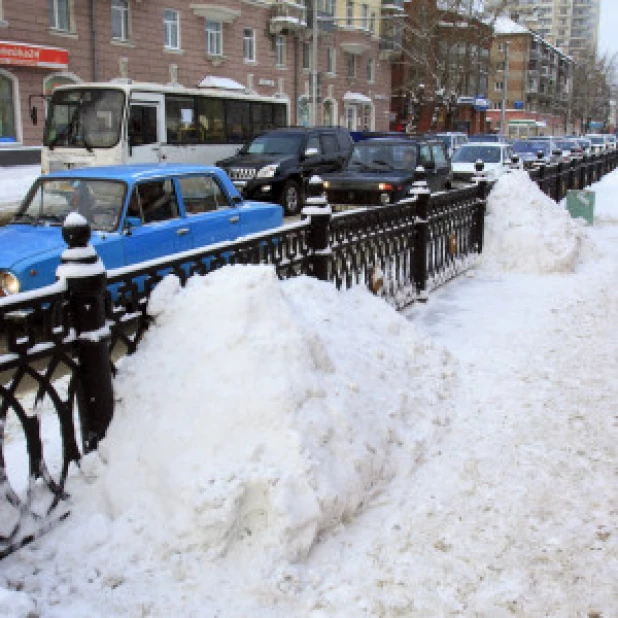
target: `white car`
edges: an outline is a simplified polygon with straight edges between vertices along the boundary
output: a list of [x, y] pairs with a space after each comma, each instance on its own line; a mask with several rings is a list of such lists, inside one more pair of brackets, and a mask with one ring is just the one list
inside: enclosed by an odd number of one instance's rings
[[475, 165], [480, 159], [484, 164], [484, 171], [489, 181], [494, 181], [504, 174], [514, 169], [523, 169], [523, 164], [514, 151], [511, 143], [489, 142], [470, 142], [461, 146], [454, 154], [451, 162], [453, 175], [453, 180], [469, 182], [476, 173]]

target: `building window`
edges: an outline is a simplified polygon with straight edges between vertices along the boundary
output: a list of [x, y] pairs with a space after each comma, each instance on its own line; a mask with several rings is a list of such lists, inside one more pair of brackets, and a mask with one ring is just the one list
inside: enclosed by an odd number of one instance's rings
[[327, 50], [327, 73], [331, 74], [335, 74], [336, 70], [335, 57], [335, 49], [330, 47]]
[[367, 79], [368, 83], [374, 83], [375, 81], [375, 61], [373, 58], [369, 58], [367, 62]]
[[164, 12], [164, 18], [163, 22], [164, 28], [164, 48], [169, 49], [176, 50], [180, 49], [179, 15], [178, 11], [167, 9]]
[[129, 41], [129, 11], [128, 0], [112, 0], [112, 38], [121, 41]]
[[324, 126], [336, 126], [335, 119], [335, 115], [333, 101], [331, 100], [326, 100], [323, 104], [323, 122]]
[[504, 89], [504, 83], [501, 81], [495, 83], [495, 88], [494, 86], [495, 91], [503, 91]]
[[352, 26], [353, 24], [354, 12], [354, 4], [353, 0], [347, 0], [346, 7], [346, 25], [348, 26]]
[[299, 126], [310, 126], [310, 118], [311, 106], [310, 102], [309, 97], [305, 96], [301, 96], [298, 100], [297, 110], [298, 108], [297, 117], [297, 121]]
[[302, 67], [303, 69], [308, 70], [311, 68], [311, 42], [303, 42]]
[[350, 53], [346, 53], [346, 57], [347, 75], [348, 78], [356, 78], [356, 56]]
[[222, 56], [222, 24], [221, 22], [206, 20], [205, 24], [206, 32], [206, 51], [209, 56]]
[[245, 62], [256, 62], [256, 45], [255, 30], [251, 29], [243, 29], [243, 57]]
[[281, 67], [286, 66], [286, 41], [285, 37], [281, 35], [277, 35], [275, 38], [275, 46], [276, 62], [276, 66]]
[[361, 7], [361, 25], [363, 29], [369, 29], [369, 8], [367, 4], [362, 4]]
[[[50, 28], [62, 31], [69, 31], [70, 27], [69, 0], [49, 0]], [[0, 5], [0, 13], [2, 12]]]
[[369, 25], [369, 29], [372, 34], [376, 34], [376, 13], [375, 11], [371, 12], [371, 13]]
[[16, 141], [16, 136], [14, 98], [13, 82], [11, 78], [5, 75], [0, 72], [0, 138], [4, 138], [8, 141]]

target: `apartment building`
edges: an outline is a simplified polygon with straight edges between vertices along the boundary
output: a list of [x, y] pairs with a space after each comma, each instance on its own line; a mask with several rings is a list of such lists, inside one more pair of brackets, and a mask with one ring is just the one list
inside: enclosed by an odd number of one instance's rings
[[[509, 0], [508, 9], [512, 17], [516, 17], [519, 22], [535, 32], [549, 43], [559, 48], [565, 53], [574, 57], [580, 56], [590, 51], [597, 52], [600, 12], [600, 0]], [[487, 0], [486, 8], [490, 9], [503, 4], [503, 0]]]
[[259, 95], [276, 95], [289, 101], [289, 123], [306, 125], [313, 121], [313, 104], [316, 100], [315, 124], [343, 125], [353, 129], [387, 130], [389, 117], [394, 16], [403, 12], [403, 0], [319, 0], [314, 12], [312, 0], [212, 0], [207, 2], [172, 0], [0, 0], [0, 143], [40, 144], [43, 123], [33, 124], [30, 119], [31, 105], [37, 107], [39, 119], [44, 117], [46, 96], [59, 84], [126, 79], [195, 87], [208, 76], [220, 85], [231, 82]]
[[[539, 35], [504, 16], [495, 21], [491, 57], [490, 86], [488, 96], [491, 108], [486, 114], [490, 129], [513, 135], [560, 134], [572, 132], [571, 101], [574, 59], [544, 39]], [[506, 126], [502, 127], [503, 105]]]

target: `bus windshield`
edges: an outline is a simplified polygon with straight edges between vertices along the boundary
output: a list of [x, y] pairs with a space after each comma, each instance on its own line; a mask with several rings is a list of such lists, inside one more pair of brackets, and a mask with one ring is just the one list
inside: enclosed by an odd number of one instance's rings
[[115, 146], [119, 140], [123, 116], [124, 96], [123, 91], [112, 89], [94, 89], [77, 88], [70, 90], [60, 90], [53, 93], [47, 118], [42, 144], [52, 150], [56, 147], [82, 147], [90, 151], [95, 148], [109, 148]]

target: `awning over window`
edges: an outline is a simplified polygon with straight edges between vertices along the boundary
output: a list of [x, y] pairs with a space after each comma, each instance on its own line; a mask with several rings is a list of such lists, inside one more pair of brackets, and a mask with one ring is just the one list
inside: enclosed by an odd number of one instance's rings
[[355, 42], [345, 42], [339, 44], [343, 51], [355, 55], [361, 55], [370, 49], [370, 46], [364, 43], [359, 42], [353, 43]]
[[212, 88], [237, 91], [245, 91], [246, 87], [240, 83], [230, 78], [207, 75], [198, 84], [198, 88]]
[[233, 9], [223, 5], [211, 4], [190, 4], [190, 9], [198, 16], [209, 20], [227, 23], [231, 23], [241, 15], [241, 11]]
[[344, 94], [343, 101], [347, 103], [364, 104], [371, 104], [371, 99], [367, 96], [361, 93], [351, 92], [349, 91]]

